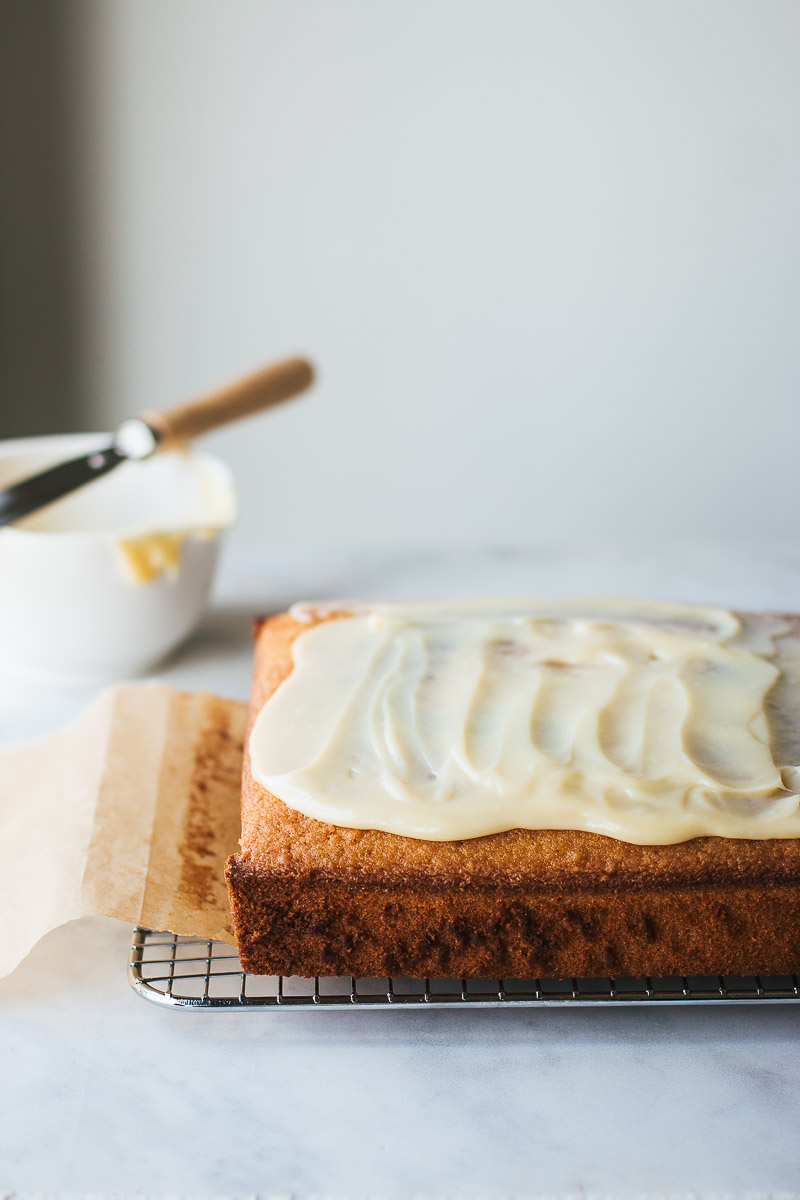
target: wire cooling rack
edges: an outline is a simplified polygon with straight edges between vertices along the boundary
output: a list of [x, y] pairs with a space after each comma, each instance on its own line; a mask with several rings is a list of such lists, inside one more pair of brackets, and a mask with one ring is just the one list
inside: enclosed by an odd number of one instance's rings
[[271, 1010], [279, 1008], [410, 1008], [439, 1007], [507, 1008], [561, 1005], [629, 1005], [633, 1003], [783, 1002], [800, 999], [799, 975], [739, 977], [606, 978], [557, 980], [417, 979], [255, 976], [244, 973], [235, 950], [224, 943], [136, 929], [133, 934], [129, 966], [130, 985], [143, 997], [162, 1006], [181, 1008]]

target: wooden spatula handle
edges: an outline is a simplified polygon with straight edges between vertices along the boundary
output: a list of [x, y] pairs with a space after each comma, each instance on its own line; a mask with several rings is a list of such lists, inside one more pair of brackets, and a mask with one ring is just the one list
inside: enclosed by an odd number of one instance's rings
[[160, 445], [173, 445], [190, 441], [224, 424], [258, 412], [289, 399], [308, 388], [313, 381], [314, 373], [311, 364], [303, 358], [290, 358], [264, 368], [214, 392], [161, 412], [145, 412], [140, 416], [157, 434]]

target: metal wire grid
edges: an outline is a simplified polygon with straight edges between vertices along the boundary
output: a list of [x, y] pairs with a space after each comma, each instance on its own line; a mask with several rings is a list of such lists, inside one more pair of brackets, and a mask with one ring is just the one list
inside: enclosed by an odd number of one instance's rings
[[136, 929], [133, 934], [128, 975], [133, 988], [146, 999], [166, 1007], [259, 1010], [295, 1007], [317, 1008], [456, 1007], [498, 1008], [564, 1005], [613, 1005], [652, 1002], [668, 1003], [733, 1002], [783, 1002], [800, 999], [800, 981], [797, 976], [626, 978], [501, 980], [465, 979], [357, 979], [350, 977], [317, 977], [310, 979], [246, 975], [233, 948], [225, 943]]

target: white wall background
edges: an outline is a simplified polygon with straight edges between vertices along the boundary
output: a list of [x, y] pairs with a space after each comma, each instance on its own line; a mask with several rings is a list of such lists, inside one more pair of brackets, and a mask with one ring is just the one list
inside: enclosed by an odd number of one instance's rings
[[236, 470], [242, 497], [241, 540], [335, 546], [559, 543], [598, 539], [795, 535], [800, 419], [800, 5], [791, 0], [254, 0], [77, 0], [74, 48], [87, 344], [92, 366], [85, 423], [103, 427], [138, 409], [176, 400], [285, 352], [307, 351], [319, 364], [320, 382], [312, 398], [210, 439]]

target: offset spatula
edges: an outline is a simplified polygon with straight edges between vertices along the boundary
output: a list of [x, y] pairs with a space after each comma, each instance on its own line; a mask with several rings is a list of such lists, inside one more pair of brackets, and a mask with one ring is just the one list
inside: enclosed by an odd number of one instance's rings
[[308, 388], [314, 380], [312, 364], [301, 358], [291, 358], [264, 368], [212, 393], [162, 412], [146, 412], [121, 424], [106, 447], [64, 462], [28, 478], [0, 493], [0, 526], [12, 523], [101, 477], [124, 461], [145, 459], [158, 450], [184, 444], [231, 421], [254, 414], [291, 398]]

